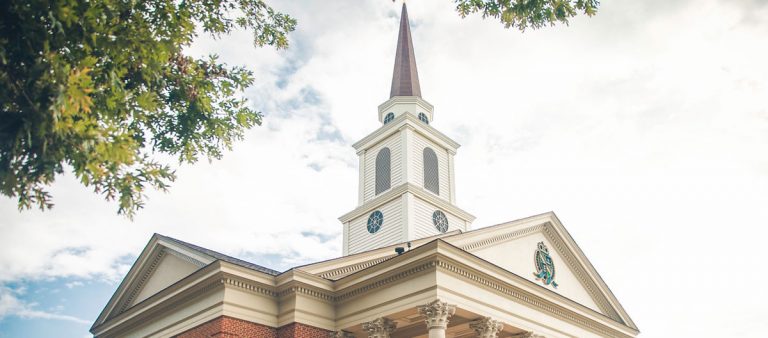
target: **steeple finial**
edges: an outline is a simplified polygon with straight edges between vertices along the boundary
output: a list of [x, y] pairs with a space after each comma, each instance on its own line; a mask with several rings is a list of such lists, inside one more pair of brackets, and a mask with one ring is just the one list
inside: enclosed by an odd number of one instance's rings
[[407, 11], [406, 4], [403, 4], [396, 51], [396, 55], [390, 97], [399, 96], [414, 96], [421, 97], [420, 87], [417, 70]]

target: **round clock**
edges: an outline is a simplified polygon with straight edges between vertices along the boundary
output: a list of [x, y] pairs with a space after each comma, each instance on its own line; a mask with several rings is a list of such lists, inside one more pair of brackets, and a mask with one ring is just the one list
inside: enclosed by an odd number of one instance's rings
[[446, 216], [442, 211], [438, 210], [437, 210], [433, 213], [432, 217], [433, 223], [437, 230], [443, 233], [447, 232], [449, 226], [447, 217]]
[[381, 227], [383, 223], [383, 215], [379, 210], [375, 210], [377, 211], [372, 212], [369, 217], [367, 223], [367, 228], [368, 232], [372, 234], [377, 232]]

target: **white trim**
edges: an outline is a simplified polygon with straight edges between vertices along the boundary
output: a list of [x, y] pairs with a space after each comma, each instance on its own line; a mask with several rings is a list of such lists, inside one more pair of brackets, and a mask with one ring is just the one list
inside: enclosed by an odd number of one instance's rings
[[430, 123], [433, 119], [434, 106], [428, 102], [419, 97], [415, 96], [395, 96], [386, 101], [378, 106], [378, 113], [379, 121], [383, 123], [384, 116], [390, 111], [391, 111], [394, 106], [406, 104], [411, 105], [415, 105], [422, 109], [428, 115]]
[[356, 151], [360, 151], [364, 149], [369, 149], [390, 136], [407, 124], [426, 138], [442, 147], [454, 152], [461, 146], [458, 143], [436, 129], [418, 120], [418, 118], [412, 114], [402, 114], [389, 123], [381, 127], [362, 139], [352, 145]]
[[338, 218], [343, 223], [348, 222], [355, 218], [367, 213], [384, 204], [398, 197], [407, 192], [411, 193], [415, 196], [424, 200], [469, 222], [474, 221], [475, 217], [471, 214], [441, 198], [436, 195], [431, 193], [416, 185], [406, 182], [391, 189], [379, 195], [360, 206]]

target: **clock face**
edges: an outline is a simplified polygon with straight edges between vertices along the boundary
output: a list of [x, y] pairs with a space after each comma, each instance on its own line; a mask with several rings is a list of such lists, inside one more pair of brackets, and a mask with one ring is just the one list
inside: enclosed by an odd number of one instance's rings
[[433, 223], [437, 230], [443, 233], [447, 232], [449, 226], [448, 221], [446, 216], [442, 211], [438, 210], [433, 213], [432, 217]]
[[381, 227], [383, 223], [383, 215], [378, 209], [370, 214], [369, 219], [368, 217], [367, 228], [368, 232], [372, 234], [378, 232]]

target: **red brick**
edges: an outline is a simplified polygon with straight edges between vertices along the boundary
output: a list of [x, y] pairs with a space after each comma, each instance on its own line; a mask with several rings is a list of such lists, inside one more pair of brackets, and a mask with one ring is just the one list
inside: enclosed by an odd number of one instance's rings
[[293, 323], [280, 327], [278, 330], [277, 338], [328, 338], [331, 331], [326, 330], [311, 326], [299, 323]]
[[277, 330], [274, 328], [226, 316], [222, 316], [200, 325], [179, 335], [174, 338], [277, 338]]

